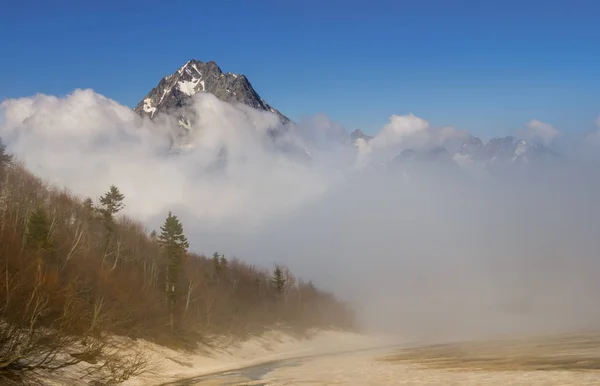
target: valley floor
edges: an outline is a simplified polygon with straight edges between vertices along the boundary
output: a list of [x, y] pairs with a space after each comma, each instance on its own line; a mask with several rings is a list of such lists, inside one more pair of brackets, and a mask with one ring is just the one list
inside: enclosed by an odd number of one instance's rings
[[[385, 337], [376, 337], [338, 331], [312, 331], [309, 336], [301, 338], [276, 331], [232, 345], [224, 341], [216, 342], [221, 348], [192, 352], [172, 350], [146, 342], [132, 342], [132, 347], [142, 348], [150, 360], [150, 371], [126, 382], [127, 386], [156, 385], [187, 386], [198, 385], [261, 385], [266, 386], [305, 385], [321, 386], [330, 385], [437, 385], [451, 386], [488, 385], [542, 385], [546, 386], [587, 385], [600, 385], [600, 334], [576, 334], [534, 338], [476, 341], [430, 345], [411, 345]], [[53, 385], [79, 385], [73, 370], [48, 378], [44, 384]]]
[[503, 341], [438, 345], [407, 349], [376, 349], [285, 361], [266, 366], [259, 366], [240, 371], [225, 373], [188, 382], [177, 383], [177, 385], [255, 385], [281, 386], [286, 385], [445, 385], [465, 386], [472, 385], [600, 385], [600, 338], [584, 336], [570, 336], [547, 340]]

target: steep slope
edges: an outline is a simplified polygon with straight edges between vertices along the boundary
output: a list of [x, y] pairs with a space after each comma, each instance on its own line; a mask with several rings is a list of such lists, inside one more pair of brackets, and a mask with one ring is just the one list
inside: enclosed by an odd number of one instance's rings
[[169, 114], [184, 106], [188, 105], [193, 95], [199, 92], [211, 93], [221, 100], [230, 103], [241, 103], [259, 110], [268, 111], [276, 114], [285, 124], [289, 119], [264, 101], [258, 94], [245, 76], [231, 73], [224, 73], [213, 60], [206, 63], [192, 59], [172, 74], [163, 78], [134, 109], [138, 114], [154, 119], [158, 114], [164, 113]]

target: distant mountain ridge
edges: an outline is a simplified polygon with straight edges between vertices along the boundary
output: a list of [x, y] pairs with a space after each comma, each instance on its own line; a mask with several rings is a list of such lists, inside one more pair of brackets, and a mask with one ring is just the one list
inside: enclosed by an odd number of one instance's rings
[[[180, 138], [174, 142], [174, 148], [187, 146], [185, 138], [194, 121], [193, 111], [185, 112], [191, 116], [184, 116], [181, 109], [189, 105], [194, 95], [201, 92], [212, 94], [222, 101], [234, 104], [239, 103], [259, 110], [274, 113], [284, 124], [291, 120], [262, 99], [245, 76], [228, 72], [224, 73], [214, 61], [204, 62], [192, 59], [173, 73], [163, 78], [159, 82], [138, 104], [134, 109], [137, 114], [153, 119], [161, 114], [177, 116], [183, 131]], [[543, 165], [558, 160], [561, 156], [546, 146], [510, 136], [492, 139], [486, 143], [476, 136], [469, 136], [459, 147], [453, 146], [449, 147], [439, 146], [432, 149], [405, 149], [391, 162], [392, 166], [412, 169], [427, 164], [427, 168], [436, 167], [443, 167], [447, 170], [456, 170], [455, 166], [495, 170], [509, 169], [513, 166]], [[289, 154], [299, 155], [303, 158], [312, 159], [306, 147], [288, 143], [278, 143], [277, 148]], [[345, 137], [352, 143], [356, 144], [359, 139], [368, 143], [374, 138], [357, 129]], [[269, 136], [275, 141], [287, 130], [285, 125], [268, 131]]]
[[524, 139], [520, 139], [510, 136], [499, 138], [494, 138], [484, 144], [479, 138], [472, 136], [462, 144], [461, 148], [455, 153], [453, 157], [459, 164], [464, 162], [486, 165], [490, 167], [501, 167], [509, 165], [541, 165], [549, 162], [553, 162], [562, 156], [548, 147], [540, 144], [536, 144]]
[[533, 170], [538, 167], [551, 166], [556, 162], [562, 159], [561, 155], [555, 152], [548, 147], [510, 136], [492, 139], [485, 144], [479, 138], [471, 136], [455, 152], [451, 153], [443, 146], [419, 149], [404, 149], [394, 159], [390, 161], [388, 166], [393, 169], [402, 171], [409, 174], [436, 171], [445, 175], [456, 175], [458, 171], [468, 172], [500, 174], [505, 173], [512, 175], [515, 171], [522, 172]]
[[[547, 146], [511, 136], [494, 138], [485, 143], [480, 138], [470, 135], [458, 148], [441, 146], [427, 147], [420, 149], [407, 148], [402, 150], [391, 162], [392, 165], [401, 165], [426, 162], [430, 163], [435, 160], [434, 164], [455, 163], [462, 167], [474, 166], [483, 168], [496, 169], [505, 168], [514, 165], [524, 165], [539, 166], [548, 164], [560, 160], [562, 156]], [[360, 130], [356, 130], [349, 135], [351, 139], [356, 145], [358, 140], [370, 141], [373, 137], [365, 134]]]

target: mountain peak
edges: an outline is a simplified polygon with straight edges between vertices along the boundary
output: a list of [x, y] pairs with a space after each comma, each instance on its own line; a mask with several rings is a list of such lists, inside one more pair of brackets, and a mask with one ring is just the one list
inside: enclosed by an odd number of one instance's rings
[[200, 92], [212, 93], [220, 100], [231, 103], [241, 103], [257, 109], [274, 113], [285, 123], [290, 120], [264, 101], [253, 88], [246, 76], [229, 72], [224, 73], [215, 61], [210, 61], [205, 63], [195, 59], [191, 59], [173, 73], [163, 78], [145, 97], [134, 109], [139, 115], [153, 119], [159, 114], [163, 113], [170, 114], [183, 107], [189, 105], [192, 96]]
[[355, 142], [359, 139], [363, 139], [366, 141], [368, 141], [373, 138], [373, 137], [366, 134], [360, 129], [357, 129], [350, 134], [350, 139], [354, 142]]

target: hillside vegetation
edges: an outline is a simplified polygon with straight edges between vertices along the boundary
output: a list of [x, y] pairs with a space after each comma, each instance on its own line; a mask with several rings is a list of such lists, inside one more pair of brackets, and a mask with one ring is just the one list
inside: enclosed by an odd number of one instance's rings
[[242, 338], [280, 325], [300, 331], [313, 327], [353, 328], [352, 312], [332, 295], [296, 278], [284, 267], [277, 266], [272, 271], [255, 267], [217, 253], [207, 257], [189, 252], [183, 225], [175, 214], [168, 213], [161, 229], [148, 233], [142, 224], [120, 214], [127, 200], [115, 186], [107, 187], [107, 193], [96, 199], [77, 197], [66, 190], [50, 186], [30, 173], [7, 153], [0, 141], [0, 383], [23, 382], [29, 372], [39, 370], [51, 371], [86, 361], [89, 373], [81, 375], [108, 384], [118, 383], [146, 369], [142, 352], [134, 358], [120, 358], [117, 336], [146, 339], [160, 344], [191, 349], [203, 344], [210, 344], [210, 337], [227, 334]]

